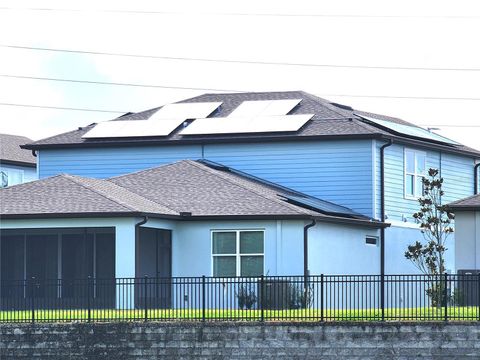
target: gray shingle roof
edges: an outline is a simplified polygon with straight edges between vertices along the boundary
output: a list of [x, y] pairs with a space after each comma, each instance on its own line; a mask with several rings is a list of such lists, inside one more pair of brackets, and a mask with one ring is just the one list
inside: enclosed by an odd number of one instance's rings
[[1, 203], [0, 216], [8, 218], [36, 216], [49, 217], [58, 217], [64, 215], [86, 216], [90, 214], [107, 215], [147, 214], [151, 216], [183, 218], [181, 213], [190, 213], [193, 218], [197, 217], [288, 218], [308, 218], [317, 217], [329, 221], [338, 221], [345, 220], [378, 226], [368, 218], [342, 206], [331, 204], [333, 211], [323, 212], [286, 201], [285, 197], [289, 190], [264, 183], [233, 172], [220, 170], [199, 161], [184, 160], [171, 164], [104, 180], [94, 179], [68, 175], [61, 175], [11, 187], [0, 190]]
[[466, 198], [455, 201], [449, 204], [450, 207], [455, 210], [480, 210], [480, 194], [478, 194]]
[[[221, 117], [228, 116], [242, 101], [260, 100], [302, 99], [301, 103], [292, 110], [289, 114], [314, 114], [313, 118], [296, 133], [278, 133], [248, 134], [183, 136], [177, 131], [165, 137], [109, 139], [83, 139], [82, 136], [92, 128], [95, 124], [69, 132], [31, 143], [27, 148], [40, 148], [74, 146], [105, 146], [117, 144], [147, 144], [167, 142], [196, 142], [233, 141], [237, 142], [259, 140], [263, 141], [284, 139], [297, 140], [305, 140], [315, 137], [328, 137], [349, 136], [364, 137], [381, 136], [390, 137], [395, 136], [403, 138], [397, 134], [393, 134], [385, 130], [366, 123], [355, 114], [374, 117], [383, 120], [412, 126], [416, 126], [397, 118], [359, 111], [346, 106], [333, 103], [302, 91], [279, 92], [214, 94], [206, 94], [181, 101], [179, 103], [198, 102], [222, 102], [221, 107], [210, 117]], [[147, 119], [155, 113], [160, 107], [137, 113], [126, 114], [114, 120], [134, 120]], [[461, 145], [450, 147], [454, 150], [480, 155], [479, 151]]]
[[29, 150], [22, 149], [19, 145], [24, 145], [33, 141], [26, 137], [21, 136], [4, 134], [0, 134], [0, 162], [4, 162], [17, 163], [28, 166], [36, 166], [36, 159]]
[[172, 216], [175, 212], [149, 200], [107, 181], [62, 174], [53, 177], [0, 189], [0, 216], [5, 217], [16, 215], [41, 215], [54, 216], [58, 214], [104, 214], [113, 213], [117, 214], [144, 213], [153, 212]]

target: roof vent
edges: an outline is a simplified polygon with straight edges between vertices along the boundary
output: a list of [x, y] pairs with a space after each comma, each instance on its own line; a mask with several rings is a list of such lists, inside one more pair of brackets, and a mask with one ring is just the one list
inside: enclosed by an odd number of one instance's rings
[[180, 212], [180, 216], [184, 217], [188, 217], [192, 216], [192, 213], [190, 212]]

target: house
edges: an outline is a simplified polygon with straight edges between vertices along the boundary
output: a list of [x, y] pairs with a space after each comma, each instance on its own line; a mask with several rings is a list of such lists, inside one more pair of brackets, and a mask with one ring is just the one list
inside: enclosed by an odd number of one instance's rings
[[[89, 275], [97, 279], [144, 277], [186, 277], [208, 275], [227, 277], [238, 276], [282, 275], [303, 274], [307, 269], [312, 273], [332, 272], [345, 274], [344, 259], [349, 259], [348, 273], [378, 273], [380, 261], [378, 242], [380, 230], [387, 225], [345, 207], [315, 198], [209, 161], [182, 160], [174, 163], [106, 179], [98, 179], [62, 174], [0, 190], [2, 223], [1, 242], [1, 279], [6, 284], [15, 279], [86, 279]], [[3, 297], [8, 296], [10, 288], [4, 286]]]
[[37, 179], [36, 164], [36, 160], [31, 151], [23, 149], [19, 146], [32, 142], [31, 139], [21, 136], [4, 134], [0, 134], [0, 187], [4, 187], [31, 181]]
[[455, 260], [456, 270], [460, 272], [471, 272], [476, 273], [480, 268], [480, 193], [473, 196], [450, 203], [449, 205], [455, 213], [456, 234], [455, 251]]
[[[139, 255], [144, 253], [134, 245], [136, 232], [155, 231], [149, 235], [159, 249], [167, 249], [171, 243], [171, 262], [163, 260], [172, 275], [222, 275], [215, 271], [215, 262], [232, 271], [235, 258], [235, 274], [241, 275], [242, 254], [239, 249], [243, 231], [251, 230], [264, 241], [263, 252], [251, 256], [264, 256], [263, 273], [271, 275], [294, 274], [347, 273], [382, 274], [414, 273], [416, 268], [403, 257], [407, 245], [423, 238], [412, 216], [418, 207], [417, 198], [422, 194], [421, 179], [429, 167], [438, 168], [444, 180], [445, 203], [474, 194], [474, 167], [480, 158], [480, 152], [396, 118], [360, 111], [299, 91], [290, 92], [209, 94], [137, 113], [128, 113], [114, 120], [88, 126], [28, 144], [23, 148], [36, 151], [41, 181], [30, 185], [38, 203], [50, 204], [36, 213], [17, 204], [19, 192], [28, 185], [8, 190], [12, 195], [2, 213], [2, 227], [19, 239], [37, 235], [24, 230], [56, 229], [51, 239], [64, 239], [63, 228], [76, 239], [98, 236], [95, 229], [109, 229], [110, 244], [115, 237], [115, 276], [139, 276], [133, 254]], [[131, 209], [128, 216], [116, 207], [104, 212], [104, 203], [93, 209], [65, 190], [66, 197], [54, 202], [42, 200], [44, 187], [60, 180], [87, 183], [91, 186], [87, 200], [95, 194]], [[271, 209], [272, 213], [260, 213], [259, 199], [219, 190], [228, 174], [244, 184], [253, 180], [263, 198], [273, 196], [267, 188], [274, 188], [289, 205], [289, 210]], [[189, 171], [181, 172], [179, 166], [202, 167], [204, 175], [193, 177], [202, 187], [200, 192], [179, 191], [192, 188]], [[217, 236], [235, 245], [225, 259], [214, 249]], [[454, 245], [450, 242], [446, 260], [448, 269], [454, 269]], [[207, 171], [221, 176], [222, 181], [201, 182]], [[217, 204], [204, 213], [193, 205], [208, 204], [213, 198]], [[57, 269], [65, 251], [57, 246]], [[162, 173], [170, 168], [169, 174], [156, 179], [149, 171]], [[167, 202], [173, 194], [175, 200], [190, 206]], [[139, 210], [137, 201], [147, 209], [154, 207], [155, 211]], [[234, 213], [237, 207], [249, 209], [244, 213]], [[334, 215], [335, 222], [325, 222], [326, 216]], [[70, 201], [79, 208], [63, 208]], [[303, 215], [290, 213], [294, 205]], [[65, 173], [72, 177], [57, 177]]]

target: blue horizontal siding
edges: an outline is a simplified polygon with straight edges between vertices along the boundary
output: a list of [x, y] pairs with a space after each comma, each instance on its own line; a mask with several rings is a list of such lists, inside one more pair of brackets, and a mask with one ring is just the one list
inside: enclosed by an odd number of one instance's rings
[[196, 159], [201, 158], [201, 146], [159, 146], [155, 147], [150, 147], [99, 148], [77, 149], [41, 150], [39, 158], [39, 174], [40, 178], [56, 175], [60, 173], [99, 178], [105, 178], [124, 174], [169, 163], [185, 159]]
[[[386, 212], [389, 220], [401, 221], [403, 215], [409, 222], [413, 222], [412, 214], [418, 211], [419, 207], [418, 201], [414, 199], [407, 199], [404, 195], [404, 154], [405, 146], [394, 144], [386, 149], [385, 156], [385, 202]], [[473, 159], [466, 157], [442, 153], [435, 151], [419, 149], [418, 150], [427, 152], [427, 168], [435, 168], [441, 170], [441, 175], [444, 179], [444, 184], [443, 188], [446, 193], [441, 202], [446, 203], [466, 197], [473, 194]], [[408, 147], [406, 148], [417, 150], [414, 148]]]
[[227, 144], [214, 144], [205, 146], [205, 158], [237, 169], [259, 177], [332, 202], [349, 207], [361, 213], [371, 216], [373, 208], [372, 197], [372, 143], [369, 139], [362, 141], [327, 141], [287, 143], [239, 144], [234, 146]]
[[473, 195], [474, 187], [474, 159], [448, 154], [442, 154], [442, 161], [441, 174], [444, 179], [444, 183], [443, 187], [445, 194], [442, 199], [443, 203], [448, 203], [454, 201]]
[[[251, 174], [336, 203], [347, 206], [366, 215], [372, 215], [372, 142], [369, 140], [357, 141], [295, 142], [243, 144], [215, 144], [205, 145], [203, 151], [204, 158], [215, 161]], [[40, 178], [63, 173], [102, 178], [119, 175], [184, 159], [202, 159], [202, 146], [168, 146], [128, 148], [111, 148], [56, 150], [42, 150], [40, 158]]]

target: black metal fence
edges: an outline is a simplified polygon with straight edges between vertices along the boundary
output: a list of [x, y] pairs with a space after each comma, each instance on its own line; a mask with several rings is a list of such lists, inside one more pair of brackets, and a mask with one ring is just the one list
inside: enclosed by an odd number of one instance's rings
[[201, 321], [239, 320], [270, 321], [368, 321], [467, 320], [480, 321], [480, 274], [451, 275], [445, 274], [436, 276], [416, 275], [345, 275], [239, 277], [232, 278], [212, 277], [136, 278], [60, 280], [45, 280], [33, 279], [17, 281], [2, 281], [0, 285], [0, 322], [116, 321], [154, 320], [159, 321], [190, 320]]

